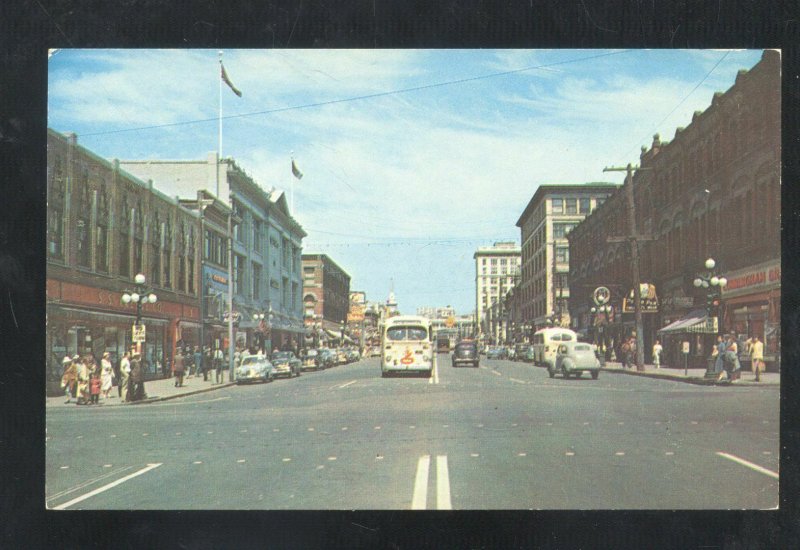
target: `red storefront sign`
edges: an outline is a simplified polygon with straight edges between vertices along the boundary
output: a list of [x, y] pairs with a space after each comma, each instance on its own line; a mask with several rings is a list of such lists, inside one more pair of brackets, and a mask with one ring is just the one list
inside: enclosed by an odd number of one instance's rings
[[723, 297], [743, 294], [751, 292], [755, 290], [764, 290], [771, 287], [780, 285], [781, 275], [781, 267], [779, 262], [760, 266], [760, 267], [743, 270], [739, 270], [726, 275], [727, 279], [727, 284], [722, 290]]
[[[109, 311], [136, 315], [136, 304], [132, 303], [126, 304], [122, 302], [122, 292], [111, 291], [88, 286], [48, 279], [46, 289], [47, 299], [72, 304], [98, 308]], [[159, 299], [156, 303], [142, 304], [142, 313], [162, 317], [176, 317], [191, 321], [200, 321], [199, 307], [196, 307]]]

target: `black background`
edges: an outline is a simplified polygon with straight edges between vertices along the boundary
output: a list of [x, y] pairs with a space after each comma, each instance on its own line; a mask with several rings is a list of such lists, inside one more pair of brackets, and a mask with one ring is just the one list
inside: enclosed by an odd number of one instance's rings
[[[0, 548], [532, 548], [800, 548], [797, 507], [798, 483], [798, 341], [800, 321], [796, 251], [800, 249], [798, 185], [798, 41], [800, 14], [796, 1], [619, 1], [561, 0], [412, 2], [315, 0], [305, 2], [124, 0], [10, 0], [0, 3], [0, 237], [0, 387], [2, 391]], [[782, 321], [783, 347], [781, 401], [781, 511], [565, 512], [58, 512], [44, 510], [44, 384], [46, 156], [47, 49], [76, 47], [251, 48], [554, 48], [781, 48], [783, 52], [783, 244]]]

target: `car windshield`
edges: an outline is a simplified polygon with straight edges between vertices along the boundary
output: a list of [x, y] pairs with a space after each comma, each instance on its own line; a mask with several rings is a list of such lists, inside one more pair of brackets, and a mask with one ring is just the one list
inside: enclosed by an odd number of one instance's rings
[[458, 344], [455, 348], [459, 351], [475, 351], [476, 347], [474, 344]]
[[263, 358], [256, 356], [248, 356], [250, 357], [245, 357], [242, 361], [242, 365], [251, 365], [251, 366], [262, 362]]
[[291, 359], [291, 353], [289, 352], [278, 352], [273, 355], [273, 360], [280, 361], [287, 361]]
[[591, 351], [591, 347], [589, 345], [585, 344], [581, 344], [579, 345], [575, 345], [573, 349], [576, 351]]

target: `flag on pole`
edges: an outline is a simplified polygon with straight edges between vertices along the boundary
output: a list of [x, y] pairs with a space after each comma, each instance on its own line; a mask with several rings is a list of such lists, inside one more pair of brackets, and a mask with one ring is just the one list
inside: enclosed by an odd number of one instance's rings
[[221, 73], [221, 78], [231, 89], [238, 97], [242, 97], [242, 92], [236, 88], [229, 78], [223, 64], [220, 59]]
[[295, 159], [292, 159], [291, 170], [292, 168], [292, 173], [298, 180], [302, 179], [303, 175], [303, 173], [298, 169], [294, 160]]

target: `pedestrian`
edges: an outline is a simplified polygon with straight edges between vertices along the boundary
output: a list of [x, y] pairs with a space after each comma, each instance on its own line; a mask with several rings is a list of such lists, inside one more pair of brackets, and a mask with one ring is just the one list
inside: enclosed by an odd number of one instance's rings
[[213, 368], [212, 356], [211, 351], [209, 346], [206, 346], [203, 351], [203, 373], [204, 381], [208, 380], [209, 371]]
[[225, 384], [225, 370], [222, 366], [226, 363], [225, 356], [222, 352], [222, 348], [217, 348], [217, 352], [214, 356], [215, 360], [216, 358], [217, 368], [216, 376], [217, 380], [217, 384]]
[[712, 351], [712, 358], [714, 358], [714, 371], [718, 381], [722, 379], [726, 372], [724, 368], [724, 356], [726, 345], [725, 340], [722, 335], [717, 335], [716, 342]]
[[73, 359], [68, 356], [63, 358], [62, 363], [64, 370], [62, 376], [61, 386], [65, 391], [67, 399], [65, 403], [70, 403], [72, 398], [76, 396], [77, 374], [77, 367]]
[[764, 345], [757, 335], [753, 337], [750, 347], [751, 368], [755, 376], [755, 381], [760, 383], [760, 373], [765, 369], [764, 356]]
[[145, 395], [144, 388], [144, 372], [141, 357], [141, 355], [138, 351], [133, 354], [130, 364], [131, 368], [130, 379], [130, 387], [131, 401], [138, 401], [143, 399]]
[[101, 376], [99, 372], [94, 372], [91, 374], [90, 385], [90, 404], [99, 404], [99, 397], [101, 392], [102, 384]]
[[101, 361], [100, 378], [101, 376], [102, 385], [101, 389], [105, 399], [108, 399], [113, 383], [113, 379], [114, 375], [113, 368], [110, 358], [110, 353], [106, 351], [103, 355]]
[[199, 377], [203, 369], [203, 362], [202, 364], [203, 358], [202, 353], [199, 346], [194, 346], [193, 356], [195, 376]]
[[741, 375], [741, 367], [738, 356], [738, 345], [734, 335], [730, 334], [728, 337], [725, 350], [725, 362], [730, 366], [729, 377], [732, 383], [733, 382], [740, 379]]
[[174, 387], [182, 387], [185, 368], [184, 363], [184, 358], [182, 353], [180, 349], [177, 349], [175, 357], [173, 363], [173, 372], [175, 376], [175, 380]]
[[130, 357], [130, 352], [126, 351], [125, 352], [120, 362], [120, 377], [118, 381], [118, 394], [119, 398], [129, 402], [129, 393]]
[[74, 358], [77, 363], [77, 381], [78, 385], [77, 392], [77, 404], [80, 405], [88, 404], [90, 396], [89, 394], [90, 368], [88, 362], [88, 358], [82, 358], [77, 355]]
[[215, 379], [217, 384], [221, 383], [222, 378], [223, 380], [222, 368], [224, 356], [221, 348], [217, 348], [214, 353], [214, 363], [215, 374], [213, 379]]
[[663, 350], [660, 340], [656, 340], [655, 344], [654, 344], [652, 352], [653, 364], [656, 369], [660, 369], [660, 362], [661, 354]]

